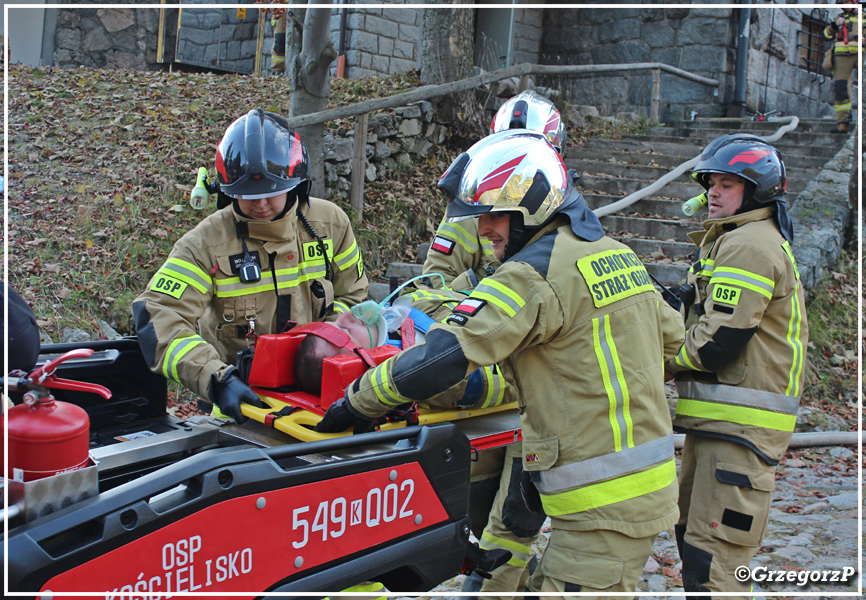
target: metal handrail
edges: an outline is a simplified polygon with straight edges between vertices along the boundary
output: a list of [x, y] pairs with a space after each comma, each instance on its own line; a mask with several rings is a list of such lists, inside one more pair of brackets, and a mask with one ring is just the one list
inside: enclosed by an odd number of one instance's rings
[[[599, 217], [608, 215], [627, 207], [657, 191], [693, 167], [698, 161], [699, 155], [679, 165], [669, 172], [658, 179], [650, 185], [608, 205], [593, 210], [594, 214]], [[794, 130], [798, 126], [799, 118], [795, 116], [769, 118], [773, 122], [789, 121], [770, 136], [762, 139], [769, 143], [775, 142], [788, 132]]]
[[290, 127], [298, 128], [384, 109], [399, 107], [440, 96], [465, 91], [505, 79], [534, 75], [572, 75], [624, 71], [649, 70], [668, 73], [710, 87], [717, 87], [721, 84], [718, 80], [705, 77], [662, 63], [654, 62], [645, 63], [589, 65], [542, 65], [523, 63], [446, 84], [422, 86], [414, 90], [387, 97], [364, 101], [353, 105], [321, 111], [287, 119]]

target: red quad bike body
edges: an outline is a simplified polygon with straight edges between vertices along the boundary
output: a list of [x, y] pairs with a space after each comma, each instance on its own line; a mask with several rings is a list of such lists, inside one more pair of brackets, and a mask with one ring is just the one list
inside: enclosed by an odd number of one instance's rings
[[[468, 498], [471, 445], [465, 433], [452, 423], [411, 427], [302, 443], [259, 423], [237, 427], [202, 416], [183, 421], [167, 413], [167, 381], [149, 370], [135, 338], [84, 344], [90, 352], [56, 362], [55, 356], [81, 347], [63, 344], [43, 346], [42, 354], [55, 379], [77, 385], [55, 385], [50, 391], [55, 400], [83, 409], [89, 422], [89, 466], [28, 481], [5, 480], [10, 499], [3, 515], [8, 524], [3, 560], [8, 566], [8, 591], [57, 597], [66, 592], [92, 593], [94, 597], [169, 597], [187, 592], [210, 594], [236, 593], [235, 598], [257, 598], [263, 593], [337, 592], [364, 581], [381, 581], [391, 592], [423, 592], [475, 565], [487, 570], [509, 557], [486, 557], [469, 539]], [[309, 398], [321, 413], [325, 399]], [[101, 386], [110, 390], [110, 398], [95, 392]], [[268, 355], [267, 342], [256, 354]]]

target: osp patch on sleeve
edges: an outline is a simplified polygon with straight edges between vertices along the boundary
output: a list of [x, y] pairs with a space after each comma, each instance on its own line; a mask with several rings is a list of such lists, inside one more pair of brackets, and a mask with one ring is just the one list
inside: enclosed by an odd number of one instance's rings
[[434, 239], [431, 245], [431, 249], [435, 250], [446, 255], [451, 255], [455, 246], [455, 242], [444, 237], [437, 235]]
[[452, 323], [460, 325], [465, 325], [469, 318], [477, 314], [487, 303], [488, 301], [470, 297], [464, 300], [452, 309], [451, 315], [446, 319], [446, 323]]
[[716, 302], [736, 306], [739, 302], [742, 290], [737, 288], [719, 284], [714, 284], [712, 299]]
[[151, 290], [171, 296], [177, 299], [180, 299], [188, 284], [177, 279], [158, 274], [153, 280], [150, 287]]

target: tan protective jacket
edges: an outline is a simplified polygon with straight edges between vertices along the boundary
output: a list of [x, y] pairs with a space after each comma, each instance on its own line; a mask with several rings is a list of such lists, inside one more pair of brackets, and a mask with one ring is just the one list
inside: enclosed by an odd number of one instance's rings
[[635, 537], [650, 536], [673, 525], [677, 518], [675, 465], [669, 411], [664, 394], [663, 371], [664, 357], [672, 357], [683, 341], [683, 319], [661, 299], [636, 255], [624, 245], [605, 237], [592, 243], [575, 236], [566, 217], [560, 215], [523, 249], [485, 280], [457, 307], [443, 325], [434, 326], [423, 344], [409, 349], [368, 372], [348, 389], [349, 402], [368, 417], [383, 413], [389, 406], [412, 400], [422, 400], [459, 381], [475, 368], [512, 357], [519, 391], [525, 470], [532, 472], [547, 514], [558, 519], [559, 527], [578, 530], [613, 529]]
[[[500, 263], [493, 255], [492, 244], [485, 238], [480, 237], [478, 233], [478, 218], [472, 218], [453, 223], [442, 221], [431, 243], [422, 271], [426, 275], [434, 273], [443, 274], [445, 285], [460, 291], [469, 291], [489, 273], [487, 267], [498, 267]], [[432, 288], [442, 288], [442, 278], [430, 277]]]
[[[514, 370], [510, 360], [506, 359], [494, 365], [481, 367], [457, 384], [433, 398], [428, 399], [423, 404], [437, 406], [470, 407], [474, 409], [482, 409], [517, 402], [517, 393]], [[423, 312], [437, 322], [443, 322], [450, 316], [453, 308], [468, 297], [468, 293], [459, 292], [446, 289], [433, 289], [420, 287], [404, 294], [397, 302], [408, 301], [412, 307]]]
[[860, 18], [856, 11], [851, 13], [843, 12], [841, 14], [844, 18], [845, 22], [842, 27], [836, 26], [835, 20], [839, 15], [833, 18], [830, 25], [825, 28], [823, 33], [826, 39], [835, 39], [834, 48], [834, 55], [858, 54], [859, 44]]
[[[230, 205], [209, 216], [176, 243], [169, 257], [134, 303], [136, 326], [141, 346], [152, 370], [180, 383], [203, 397], [207, 397], [212, 373], [220, 376], [236, 359], [237, 352], [247, 346], [246, 336], [253, 326], [256, 335], [283, 331], [290, 322], [305, 323], [322, 320], [333, 310], [340, 312], [366, 299], [368, 283], [360, 253], [347, 215], [336, 204], [312, 197], [301, 211], [323, 241], [334, 272], [333, 282], [326, 280], [326, 266], [319, 244], [299, 220], [293, 207], [279, 220], [267, 222], [254, 221], [236, 213]], [[242, 283], [237, 268], [244, 251], [235, 224], [236, 220], [249, 227], [245, 242], [248, 252], [259, 260], [261, 281]]]
[[686, 339], [676, 358], [667, 364], [667, 370], [676, 374], [679, 396], [674, 423], [675, 430], [736, 441], [750, 447], [770, 464], [778, 462], [788, 445], [794, 426], [804, 378], [808, 335], [804, 292], [790, 247], [774, 223], [774, 206], [748, 212], [728, 218], [704, 221], [705, 231], [689, 234], [699, 247], [699, 259], [689, 271], [688, 282], [696, 287], [696, 299], [689, 312]]

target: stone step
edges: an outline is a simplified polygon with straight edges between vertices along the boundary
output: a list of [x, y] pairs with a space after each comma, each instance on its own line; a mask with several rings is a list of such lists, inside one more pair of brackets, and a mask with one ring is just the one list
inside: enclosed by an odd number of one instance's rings
[[[669, 171], [699, 154], [702, 147], [695, 146], [693, 156], [669, 155], [649, 151], [646, 147], [639, 147], [630, 140], [628, 144], [623, 144], [624, 148], [616, 147], [608, 149], [598, 148], [599, 144], [595, 144], [589, 148], [569, 148], [565, 160], [566, 165], [570, 168], [572, 163], [584, 160], [607, 161], [613, 164], [655, 165]], [[810, 177], [817, 173], [826, 161], [824, 158], [816, 159], [810, 156], [795, 154], [787, 154], [783, 156], [787, 170], [804, 169], [810, 172], [803, 175]], [[607, 140], [607, 142], [623, 142], [619, 141]]]
[[[600, 177], [588, 174], [582, 176], [577, 187], [583, 194], [592, 193], [624, 196], [638, 191], [652, 184], [654, 180], [629, 179], [617, 177]], [[688, 199], [701, 193], [703, 189], [698, 183], [686, 180], [676, 180], [667, 184], [653, 195], [657, 197], [678, 198]]]
[[636, 217], [617, 215], [608, 215], [602, 219], [602, 223], [609, 235], [616, 236], [625, 233], [644, 238], [669, 239], [685, 242], [690, 241], [686, 234], [699, 228], [694, 221]]
[[[614, 214], [632, 215], [636, 213], [644, 215], [656, 215], [662, 218], [680, 220], [693, 221], [697, 228], [700, 220], [685, 215], [682, 211], [683, 200], [677, 199], [672, 199], [653, 197], [641, 199]], [[589, 208], [593, 210], [607, 206], [621, 199], [621, 196], [601, 194], [591, 194], [583, 193], [584, 197]], [[603, 224], [606, 217], [602, 217]]]
[[[673, 169], [660, 166], [638, 165], [625, 164], [620, 162], [584, 159], [566, 159], [565, 163], [568, 168], [576, 170], [580, 175], [605, 175], [613, 177], [621, 177], [654, 181], [666, 174]], [[688, 173], [684, 173], [677, 179], [688, 183], [691, 179]]]
[[386, 298], [390, 292], [390, 288], [389, 284], [385, 283], [371, 282], [369, 285], [369, 297], [377, 302], [380, 302]]
[[397, 262], [393, 262], [388, 264], [386, 271], [386, 277], [397, 277], [402, 281], [422, 274], [423, 265], [421, 264]]
[[687, 278], [688, 265], [682, 264], [645, 262], [645, 266], [648, 271], [665, 286], [675, 286], [686, 282]]
[[[585, 195], [589, 193], [616, 195], [623, 197], [636, 192], [652, 184], [657, 180], [631, 179], [619, 177], [601, 177], [589, 174], [583, 174], [576, 187]], [[704, 188], [687, 176], [686, 180], [679, 178], [668, 183], [652, 195], [653, 197], [662, 198], [672, 198], [686, 200], [701, 193]], [[788, 179], [787, 189], [789, 197], [795, 195], [805, 188], [808, 180], [797, 177]]]
[[686, 264], [691, 264], [696, 247], [692, 242], [687, 242], [629, 237], [614, 236], [615, 239], [628, 246], [646, 263], [655, 262], [663, 258], [682, 262]]
[[[762, 136], [772, 132], [787, 123], [770, 119], [771, 120], [761, 121], [753, 121], [749, 119], [735, 118], [697, 118], [693, 121], [683, 120], [672, 120], [664, 125], [676, 127], [686, 127], [698, 129], [723, 129], [737, 131], [762, 131]], [[835, 119], [800, 119], [796, 131], [810, 131], [828, 133], [836, 126]]]
[[[836, 154], [844, 141], [840, 139], [837, 145], [826, 141], [812, 146], [810, 142], [794, 143], [785, 142], [784, 138], [772, 144], [782, 153], [784, 159], [790, 154], [795, 154], [803, 156], [820, 157], [824, 162]], [[675, 148], [680, 153], [686, 152], [689, 147], [687, 139], [682, 136], [623, 134], [622, 141], [635, 140], [658, 151], [662, 151], [658, 146]], [[694, 139], [695, 145], [699, 150], [693, 155], [698, 155], [705, 145], [717, 136], [713, 136], [705, 140]], [[808, 143], [808, 148], [803, 146]]]
[[[808, 132], [800, 131], [799, 128], [785, 134], [782, 138], [773, 143], [781, 152], [783, 148], [788, 149], [805, 145], [811, 146], [829, 146], [834, 147], [838, 150], [843, 144], [847, 137], [840, 134]], [[724, 134], [731, 134], [730, 130], [714, 128], [662, 127], [652, 127], [645, 136], [651, 139], [661, 139], [676, 138], [694, 140], [704, 144]], [[768, 136], [774, 132], [762, 132], [745, 130], [741, 132], [764, 137]], [[638, 134], [624, 134], [623, 137], [636, 138]]]

